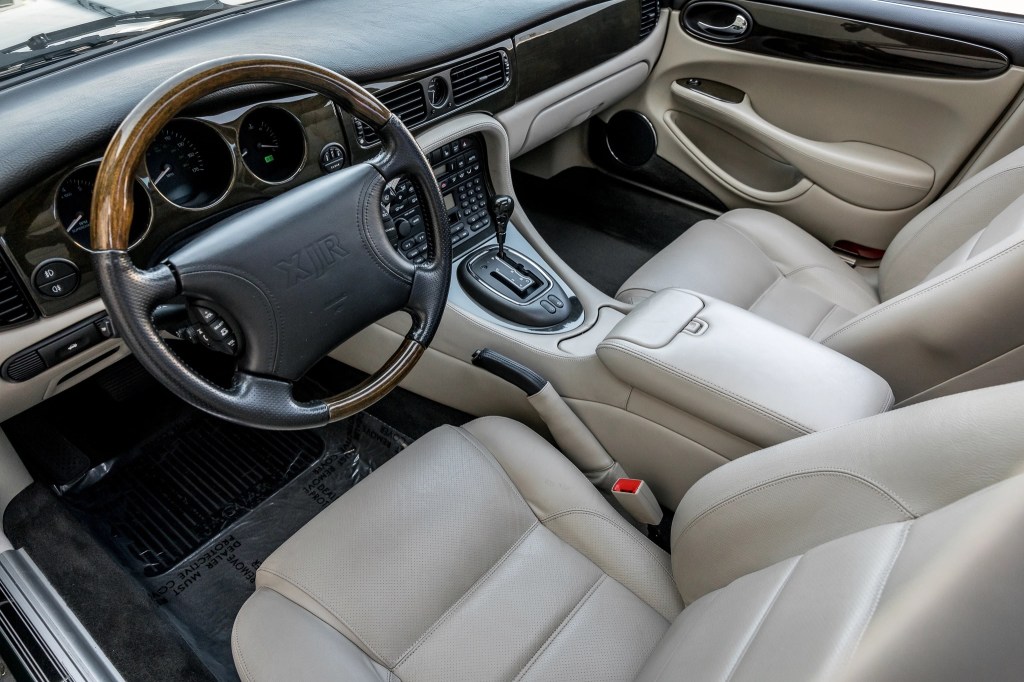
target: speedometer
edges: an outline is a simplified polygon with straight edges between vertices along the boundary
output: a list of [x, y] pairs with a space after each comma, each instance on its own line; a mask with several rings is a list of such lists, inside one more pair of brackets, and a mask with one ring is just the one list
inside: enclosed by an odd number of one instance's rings
[[151, 183], [171, 203], [188, 208], [204, 208], [217, 202], [227, 191], [233, 175], [233, 163], [231, 153], [224, 140], [208, 125], [190, 119], [177, 119], [168, 124], [158, 135], [146, 152], [146, 164]]
[[[70, 173], [59, 185], [55, 200], [55, 212], [58, 219], [70, 237], [77, 243], [87, 249], [91, 248], [91, 207], [98, 165], [92, 164], [78, 168]], [[133, 213], [129, 236], [129, 246], [134, 245], [143, 237], [150, 223], [152, 214], [149, 198], [145, 190], [136, 180], [133, 184]]]

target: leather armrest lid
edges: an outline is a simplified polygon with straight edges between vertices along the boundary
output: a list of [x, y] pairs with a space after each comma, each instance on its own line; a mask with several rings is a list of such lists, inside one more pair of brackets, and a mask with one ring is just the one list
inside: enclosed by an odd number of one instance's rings
[[[613, 329], [598, 347], [599, 357], [616, 377], [636, 388], [759, 445], [766, 446], [888, 410], [893, 400], [889, 385], [875, 373], [843, 355], [740, 308], [705, 296], [668, 288], [643, 302]], [[707, 329], [697, 336], [682, 330], [695, 316], [707, 323]]]

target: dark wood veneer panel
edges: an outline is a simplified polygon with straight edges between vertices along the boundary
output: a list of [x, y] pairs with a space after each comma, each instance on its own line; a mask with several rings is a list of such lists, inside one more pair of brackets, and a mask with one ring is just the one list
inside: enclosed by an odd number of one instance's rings
[[579, 74], [627, 50], [639, 42], [640, 6], [639, 0], [613, 0], [604, 4], [578, 11], [539, 26], [515, 37], [515, 44], [518, 79], [518, 98], [522, 100]]
[[[838, 16], [762, 3], [740, 0], [734, 3], [749, 12], [753, 20], [753, 30], [745, 39], [722, 46], [732, 49], [831, 66], [909, 75], [979, 79], [997, 76], [1009, 68], [1009, 58], [999, 51], [960, 40]], [[696, 12], [701, 2], [689, 4], [679, 17], [688, 33], [702, 39], [687, 22], [689, 12]]]

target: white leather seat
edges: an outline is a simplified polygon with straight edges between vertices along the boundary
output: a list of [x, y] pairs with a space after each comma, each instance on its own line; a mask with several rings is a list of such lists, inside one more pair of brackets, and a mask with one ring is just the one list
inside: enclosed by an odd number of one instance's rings
[[1024, 279], [1024, 155], [1022, 148], [965, 182], [930, 206], [902, 229], [886, 251], [874, 284], [854, 270], [823, 244], [786, 219], [758, 209], [740, 209], [694, 225], [628, 279], [616, 295], [621, 301], [636, 302], [666, 288], [688, 289], [738, 305], [844, 353], [879, 373], [890, 383], [898, 401], [930, 397], [1024, 378], [1024, 308], [1017, 303]]
[[248, 680], [603, 680], [1016, 679], [1024, 665], [1024, 650], [1017, 641], [1024, 622], [1024, 535], [1024, 475], [1024, 383], [929, 402], [793, 441], [722, 467], [696, 485], [683, 501], [673, 525], [673, 560], [618, 516], [599, 493], [560, 453], [522, 425], [496, 417], [432, 431], [335, 502], [274, 553], [257, 572], [256, 591], [237, 617], [232, 643], [239, 674]]

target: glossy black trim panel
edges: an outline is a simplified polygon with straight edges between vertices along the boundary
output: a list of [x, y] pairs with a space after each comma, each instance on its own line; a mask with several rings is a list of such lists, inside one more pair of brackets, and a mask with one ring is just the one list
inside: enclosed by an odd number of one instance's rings
[[[730, 49], [824, 65], [909, 75], [977, 79], [994, 77], [1006, 71], [1010, 64], [1007, 56], [995, 50], [959, 40], [843, 17], [755, 2], [735, 2], [736, 6], [745, 9], [753, 18], [752, 30], [746, 38], [728, 45]], [[680, 15], [680, 22], [688, 33], [701, 40], [707, 38], [690, 27], [700, 10], [713, 3], [695, 2], [688, 5]]]
[[[763, 0], [770, 4], [842, 16], [961, 40], [995, 49], [1009, 56], [1013, 64], [1024, 67], [1024, 17], [990, 11], [930, 3], [925, 0]], [[672, 0], [671, 6], [676, 10], [694, 0]], [[747, 0], [737, 0], [737, 4], [747, 6]]]
[[580, 10], [541, 25], [527, 32], [517, 35], [514, 40], [518, 73], [518, 98], [522, 100], [579, 74], [625, 51], [639, 42], [640, 18], [640, 4], [638, 0], [611, 0], [600, 5]]

